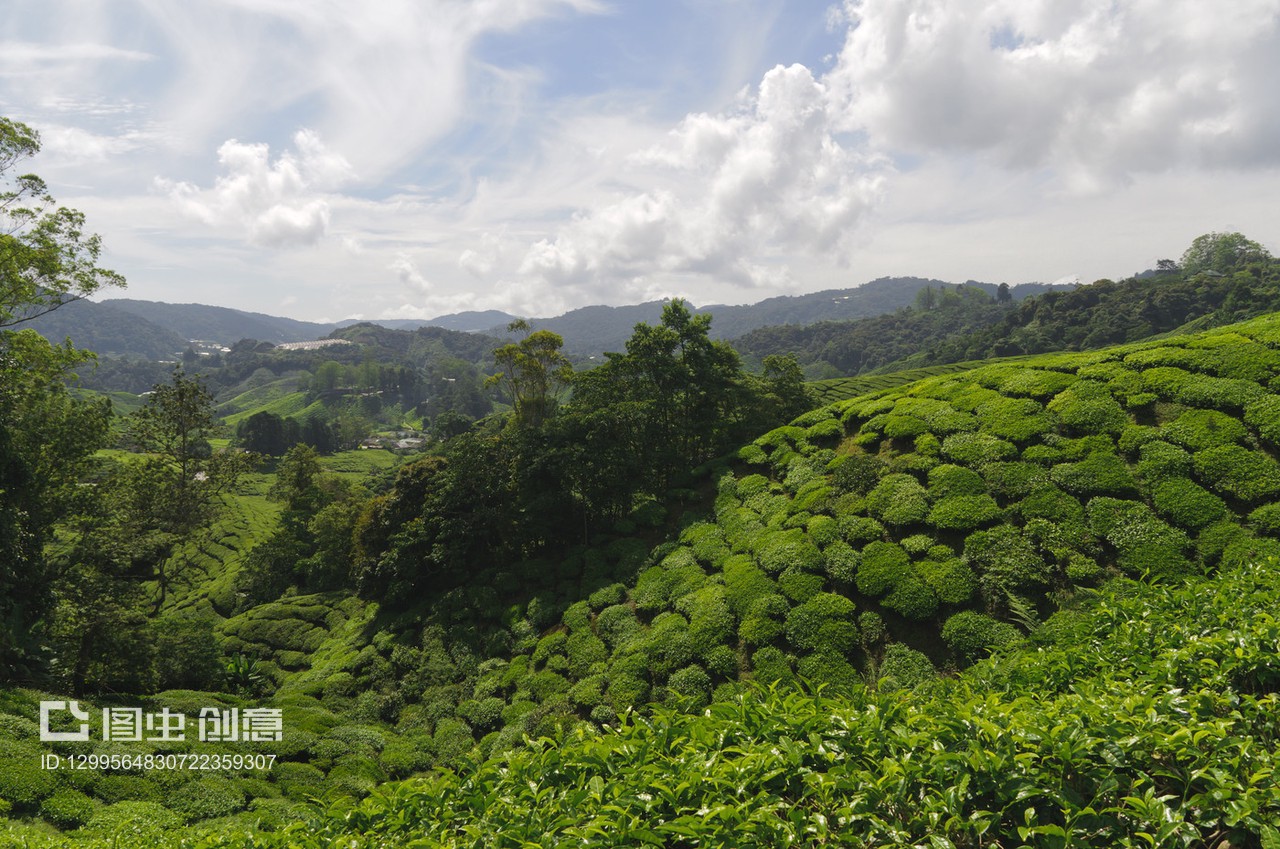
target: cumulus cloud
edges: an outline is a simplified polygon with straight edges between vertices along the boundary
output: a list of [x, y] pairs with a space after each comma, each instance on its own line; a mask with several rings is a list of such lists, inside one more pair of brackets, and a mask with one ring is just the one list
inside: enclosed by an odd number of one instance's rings
[[418, 293], [425, 294], [430, 293], [433, 288], [430, 283], [420, 271], [407, 253], [398, 253], [390, 264], [389, 267], [396, 275], [401, 284]]
[[1079, 187], [1105, 187], [1132, 174], [1181, 167], [1277, 165], [1280, 161], [1280, 53], [1280, 0], [1250, 0], [1212, 5], [1194, 0], [1127, 0], [995, 0], [979, 5], [961, 0], [846, 0], [844, 12], [851, 25], [841, 54], [827, 82], [844, 101], [844, 127], [865, 133], [878, 148], [915, 153], [978, 153], [1006, 168], [1049, 168]]
[[284, 247], [316, 244], [327, 234], [330, 218], [330, 205], [325, 193], [337, 189], [355, 177], [351, 167], [342, 156], [328, 149], [314, 132], [305, 129], [297, 132], [293, 138], [295, 151], [286, 151], [272, 161], [268, 144], [246, 144], [232, 138], [218, 148], [219, 163], [224, 172], [210, 189], [202, 189], [190, 183], [159, 180], [158, 184], [185, 213], [210, 226], [240, 230], [251, 244], [269, 247]]
[[559, 286], [587, 287], [623, 279], [635, 284], [654, 274], [707, 274], [748, 286], [777, 284], [786, 277], [785, 260], [792, 253], [813, 252], [843, 253], [859, 221], [876, 200], [885, 165], [837, 136], [827, 87], [802, 65], [778, 66], [764, 75], [760, 85], [732, 113], [690, 115], [659, 144], [632, 156], [633, 179], [647, 179], [654, 187], [620, 197], [578, 216], [553, 239], [541, 239], [528, 250], [520, 271]]

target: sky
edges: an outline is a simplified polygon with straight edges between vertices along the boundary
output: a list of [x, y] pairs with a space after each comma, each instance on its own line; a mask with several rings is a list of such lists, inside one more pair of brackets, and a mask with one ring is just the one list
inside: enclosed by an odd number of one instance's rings
[[1280, 252], [1280, 0], [448, 0], [4, 0], [0, 24], [0, 114], [38, 129], [43, 151], [25, 167], [45, 178], [61, 203], [82, 210], [106, 246], [103, 264], [125, 275], [129, 288], [106, 295], [213, 304], [305, 319], [425, 318], [476, 308], [547, 317], [584, 305], [634, 303], [679, 295], [701, 306], [848, 287], [885, 275], [1009, 283], [1120, 278], [1178, 256], [1199, 233], [1236, 230]]

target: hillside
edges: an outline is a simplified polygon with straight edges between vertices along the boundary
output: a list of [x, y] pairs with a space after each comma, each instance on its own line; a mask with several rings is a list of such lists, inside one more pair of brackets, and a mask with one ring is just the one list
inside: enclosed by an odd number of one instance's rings
[[[758, 329], [777, 326], [800, 327], [822, 322], [865, 318], [895, 312], [914, 303], [921, 289], [932, 288], [939, 293], [959, 290], [966, 285], [994, 297], [998, 286], [973, 282], [960, 285], [913, 277], [878, 278], [854, 288], [826, 290], [802, 295], [773, 297], [750, 305], [708, 305], [695, 308], [696, 313], [714, 315], [713, 336], [719, 339], [735, 339]], [[662, 310], [662, 302], [625, 306], [594, 306], [573, 310], [557, 317], [530, 319], [533, 328], [549, 330], [564, 336], [566, 351], [579, 356], [599, 355], [607, 351], [621, 350], [637, 323], [655, 323]], [[1014, 300], [1031, 296], [1055, 288], [1044, 284], [1021, 284], [1010, 289]], [[506, 329], [505, 324], [489, 329], [490, 334], [502, 335]], [[782, 346], [777, 346], [766, 353], [783, 353]]]
[[[271, 829], [296, 819], [301, 799], [320, 790], [362, 797], [384, 780], [461, 762], [469, 749], [503, 759], [372, 796], [349, 818], [344, 810], [291, 832], [292, 845], [326, 845], [351, 830], [394, 847], [429, 828], [484, 828], [485, 833], [641, 840], [643, 835], [706, 834], [710, 845], [741, 845], [742, 829], [759, 829], [761, 845], [782, 845], [840, 819], [854, 843], [944, 833], [956, 840], [977, 831], [1023, 840], [1064, 830], [1103, 846], [1148, 828], [1163, 829], [1156, 845], [1223, 838], [1255, 844], [1280, 802], [1258, 777], [1271, 768], [1276, 670], [1272, 572], [1249, 566], [1279, 555], [1280, 407], [1270, 387], [1280, 376], [1280, 315], [1212, 331], [1088, 353], [1039, 356], [936, 375], [817, 409], [745, 446], [728, 463], [703, 470], [708, 499], [688, 491], [668, 514], [651, 503], [584, 546], [480, 569], [459, 586], [393, 610], [342, 592], [284, 595], [246, 608], [236, 605], [236, 575], [209, 567], [216, 636], [225, 651], [254, 657], [299, 735], [273, 750], [284, 761], [262, 778], [182, 779], [162, 796], [159, 775], [127, 791], [43, 780], [18, 799], [14, 812], [58, 817], [74, 803], [88, 839], [127, 820], [143, 833], [165, 821], [164, 799], [191, 822], [210, 818], [225, 845], [277, 845], [269, 835], [238, 844], [234, 833], [256, 821]], [[752, 694], [751, 686], [799, 678], [825, 686], [823, 697]], [[420, 490], [426, 465], [407, 465], [383, 498], [388, 505]], [[558, 735], [578, 725], [590, 736], [518, 752], [523, 736]], [[199, 693], [153, 696], [159, 704], [195, 705]], [[725, 830], [690, 815], [717, 809]], [[1007, 660], [962, 671], [992, 651]], [[721, 771], [743, 794], [718, 790]], [[33, 696], [9, 695], [19, 714]], [[472, 805], [501, 791], [506, 803]], [[694, 770], [697, 781], [661, 783]], [[1227, 750], [1249, 754], [1224, 765]]]
[[322, 338], [334, 329], [334, 325], [300, 321], [293, 319], [234, 309], [193, 303], [177, 304], [122, 298], [104, 300], [104, 304], [134, 315], [171, 330], [186, 340], [202, 340], [228, 346], [242, 339], [248, 338], [275, 343], [306, 341]]
[[894, 313], [856, 321], [828, 321], [805, 326], [765, 327], [734, 340], [735, 347], [753, 360], [784, 352], [793, 353], [812, 378], [824, 378], [901, 370], [1014, 355], [1095, 349], [1175, 332], [1191, 332], [1243, 320], [1280, 309], [1280, 264], [1258, 261], [1245, 267], [1227, 267], [1230, 272], [1146, 274], [1120, 281], [1101, 280], [1089, 285], [1051, 290], [1003, 305], [979, 296], [976, 286], [960, 291], [969, 297], [956, 298], [946, 291], [930, 305], [918, 303]]
[[175, 332], [170, 328], [152, 322], [131, 312], [103, 303], [81, 300], [68, 303], [50, 312], [26, 322], [25, 326], [35, 330], [55, 344], [70, 338], [76, 347], [94, 351], [103, 356], [141, 358], [152, 361], [175, 360], [188, 345], [188, 337]]

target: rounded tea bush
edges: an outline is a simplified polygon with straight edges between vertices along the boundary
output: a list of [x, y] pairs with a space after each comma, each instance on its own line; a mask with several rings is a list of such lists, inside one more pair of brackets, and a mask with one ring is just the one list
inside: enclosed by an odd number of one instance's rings
[[892, 643], [886, 648], [884, 658], [879, 667], [879, 687], [886, 690], [911, 689], [936, 677], [936, 670], [928, 657], [921, 652], [899, 643]]
[[40, 814], [47, 821], [64, 830], [76, 829], [88, 823], [96, 811], [98, 806], [92, 799], [79, 791], [72, 789], [62, 789], [45, 799], [40, 808]]
[[910, 559], [906, 551], [897, 544], [876, 541], [868, 544], [862, 551], [862, 561], [856, 576], [856, 584], [859, 591], [864, 595], [875, 597], [882, 595], [897, 583], [902, 573], [910, 569]]
[[858, 633], [854, 618], [855, 607], [852, 601], [841, 595], [829, 593], [817, 593], [804, 603], [792, 609], [786, 616], [786, 638], [794, 647], [810, 651], [825, 651], [839, 654], [849, 652], [858, 645]]
[[974, 611], [961, 611], [948, 618], [941, 631], [942, 639], [961, 661], [968, 663], [986, 655], [992, 650], [1015, 642], [1019, 637], [1016, 628], [1008, 623], [1000, 622], [985, 614]]
[[914, 476], [903, 473], [894, 473], [885, 477], [867, 497], [867, 509], [871, 515], [887, 524], [901, 526], [923, 521], [928, 512], [927, 492]]
[[968, 531], [994, 521], [1002, 515], [998, 505], [991, 496], [984, 493], [980, 495], [955, 495], [947, 497], [935, 503], [928, 515], [928, 523], [942, 530], [961, 531]]

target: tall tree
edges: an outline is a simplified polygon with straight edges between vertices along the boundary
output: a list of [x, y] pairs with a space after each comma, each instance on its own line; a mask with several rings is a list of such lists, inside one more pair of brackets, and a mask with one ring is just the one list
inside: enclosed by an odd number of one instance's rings
[[85, 234], [83, 214], [57, 205], [41, 178], [17, 171], [19, 165], [39, 152], [39, 134], [25, 125], [0, 116], [0, 681], [30, 675], [38, 664], [39, 627], [52, 605], [44, 549], [52, 525], [73, 508], [79, 490], [75, 485], [93, 452], [106, 441], [109, 405], [72, 399], [64, 385], [70, 370], [92, 357], [67, 345], [53, 346], [29, 329], [17, 332], [6, 329], [110, 285], [123, 285], [123, 277], [97, 265], [102, 245], [98, 236]]
[[534, 331], [525, 319], [516, 319], [508, 325], [508, 332], [524, 334], [519, 342], [507, 344], [494, 351], [495, 361], [503, 371], [488, 378], [485, 385], [502, 387], [511, 400], [516, 427], [536, 428], [550, 417], [558, 404], [561, 391], [568, 384], [571, 368], [568, 359], [560, 352], [564, 341], [559, 335], [547, 330]]

